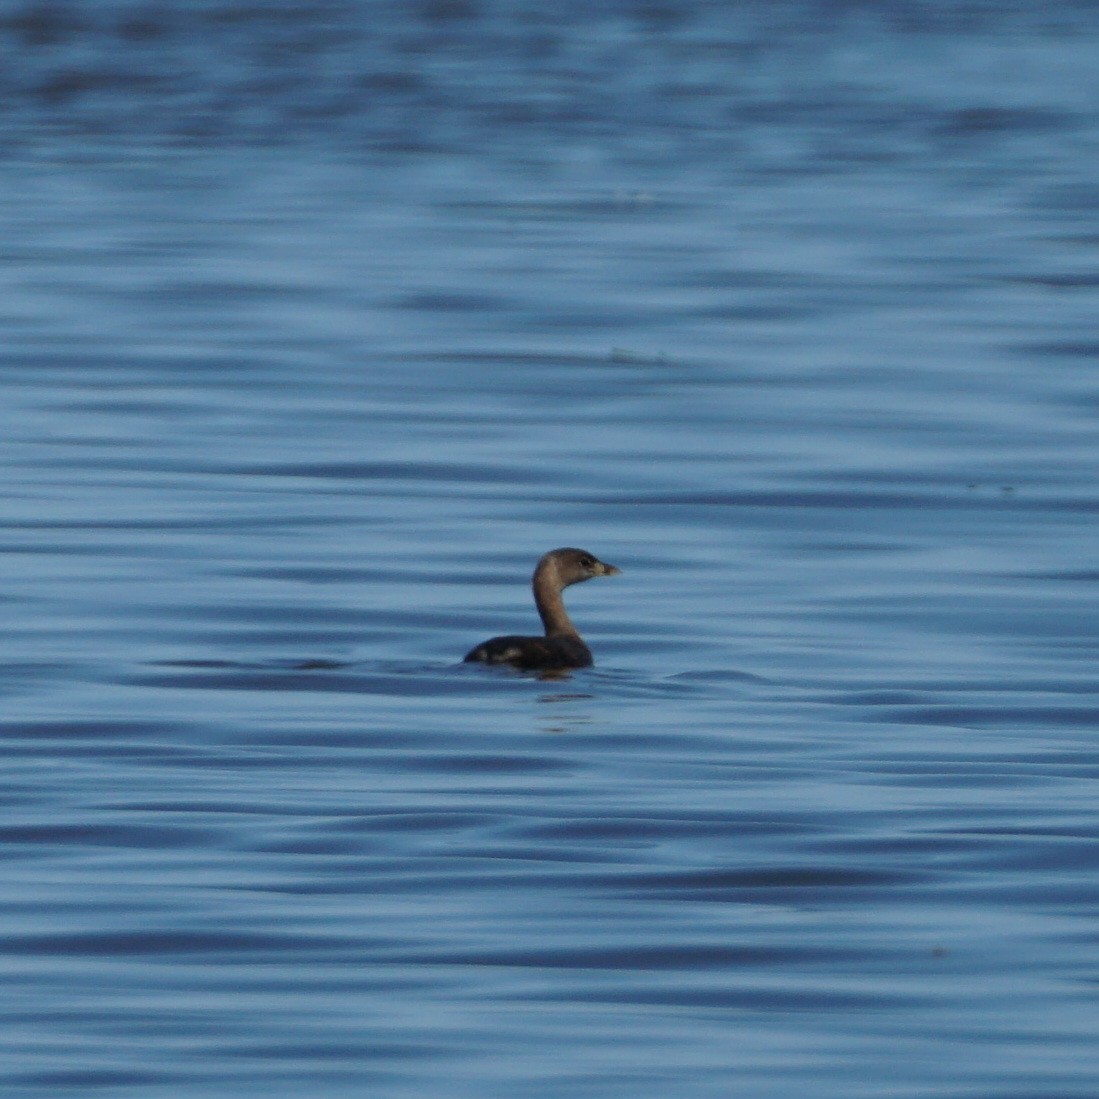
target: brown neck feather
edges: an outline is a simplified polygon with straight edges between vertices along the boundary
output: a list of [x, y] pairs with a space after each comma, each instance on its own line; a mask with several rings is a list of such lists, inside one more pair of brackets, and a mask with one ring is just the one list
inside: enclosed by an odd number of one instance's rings
[[562, 635], [579, 636], [565, 609], [561, 593], [562, 588], [555, 561], [541, 561], [535, 572], [532, 583], [535, 602], [547, 636], [558, 636]]

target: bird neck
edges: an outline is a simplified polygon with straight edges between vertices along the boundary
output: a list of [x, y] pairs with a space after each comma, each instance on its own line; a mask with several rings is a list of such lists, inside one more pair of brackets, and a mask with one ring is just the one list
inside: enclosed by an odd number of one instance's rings
[[536, 570], [532, 582], [534, 598], [538, 612], [544, 626], [546, 636], [579, 636], [565, 608], [562, 596], [562, 588], [555, 563], [550, 562], [540, 565]]

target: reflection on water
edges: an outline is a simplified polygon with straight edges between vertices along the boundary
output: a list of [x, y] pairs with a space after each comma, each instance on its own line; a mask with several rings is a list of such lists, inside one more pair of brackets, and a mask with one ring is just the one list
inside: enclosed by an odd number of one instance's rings
[[[5, 76], [0, 450], [3, 697], [5, 1084], [12, 1095], [277, 1096], [652, 1096], [1095, 1096], [1096, 723], [1096, 338], [1095, 18], [1083, 7], [820, 9], [807, 5], [523, 9], [476, 4], [156, 7], [119, 0], [87, 8], [30, 3], [0, 14]], [[530, 633], [529, 564], [548, 545], [597, 544], [625, 570], [614, 590], [584, 589], [583, 629], [598, 665], [551, 679], [459, 663], [485, 631]]]

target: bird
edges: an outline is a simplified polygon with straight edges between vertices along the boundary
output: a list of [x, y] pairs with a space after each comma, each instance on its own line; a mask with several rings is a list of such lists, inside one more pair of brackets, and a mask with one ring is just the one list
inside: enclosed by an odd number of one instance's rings
[[601, 561], [588, 551], [564, 546], [544, 554], [538, 562], [531, 581], [534, 600], [545, 630], [543, 637], [510, 635], [494, 637], [479, 644], [463, 657], [465, 663], [505, 664], [521, 670], [555, 670], [588, 667], [594, 663], [591, 651], [579, 635], [565, 608], [562, 596], [563, 588], [597, 577], [618, 575], [621, 569]]

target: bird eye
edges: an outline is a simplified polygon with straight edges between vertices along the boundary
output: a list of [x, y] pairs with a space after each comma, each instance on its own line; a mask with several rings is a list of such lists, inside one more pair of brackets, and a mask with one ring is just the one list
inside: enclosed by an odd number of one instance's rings
[[591, 557], [585, 556], [580, 558], [580, 565], [585, 568], [590, 568], [594, 566], [594, 561]]

